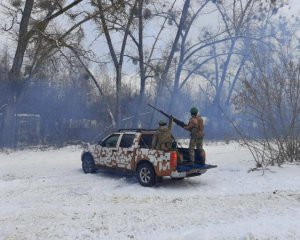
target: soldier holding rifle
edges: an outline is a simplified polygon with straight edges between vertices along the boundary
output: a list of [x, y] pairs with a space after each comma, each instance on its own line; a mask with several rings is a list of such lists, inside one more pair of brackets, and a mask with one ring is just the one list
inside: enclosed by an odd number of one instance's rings
[[203, 119], [198, 115], [198, 109], [194, 107], [190, 109], [191, 117], [187, 126], [186, 126], [183, 128], [189, 131], [190, 131], [190, 137], [191, 135], [189, 146], [189, 154], [190, 160], [194, 165], [195, 161], [195, 146], [197, 149], [197, 151], [201, 151], [203, 148], [204, 127]]
[[203, 119], [198, 115], [198, 109], [194, 107], [190, 109], [191, 117], [188, 124], [187, 125], [183, 122], [176, 118], [155, 107], [150, 104], [147, 104], [151, 107], [162, 114], [167, 117], [179, 126], [185, 129], [186, 130], [190, 131], [190, 135], [191, 137], [189, 147], [189, 157], [192, 164], [196, 163], [195, 162], [195, 147], [197, 148], [197, 152], [203, 150], [204, 127]]

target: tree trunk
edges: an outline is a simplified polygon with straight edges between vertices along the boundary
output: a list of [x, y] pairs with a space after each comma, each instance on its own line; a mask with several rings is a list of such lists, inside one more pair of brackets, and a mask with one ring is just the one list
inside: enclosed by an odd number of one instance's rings
[[3, 125], [2, 138], [1, 136], [2, 142], [3, 147], [15, 147], [16, 143], [15, 141], [16, 127], [15, 121], [16, 121], [15, 114], [16, 116], [16, 106], [18, 97], [22, 83], [20, 78], [22, 65], [26, 49], [28, 44], [29, 38], [27, 34], [28, 32], [28, 26], [33, 6], [34, 0], [27, 0], [25, 4], [23, 13], [22, 18], [20, 24], [19, 34], [17, 47], [11, 70], [10, 69], [9, 76], [9, 96], [5, 113], [3, 117]]
[[18, 43], [12, 67], [10, 71], [10, 81], [19, 81], [21, 68], [22, 66], [23, 61], [25, 52], [28, 44], [29, 38], [27, 34], [28, 32], [28, 26], [33, 6], [34, 0], [27, 0], [25, 4], [25, 5], [22, 17], [20, 24]]
[[137, 106], [133, 123], [133, 127], [138, 127], [138, 126], [140, 119], [140, 113], [144, 102], [145, 90], [145, 83], [146, 79], [145, 74], [144, 53], [143, 48], [144, 47], [143, 42], [143, 11], [142, 13], [143, 7], [143, 0], [138, 1], [139, 21], [139, 42], [138, 46], [139, 58], [140, 80], [140, 89], [138, 105]]
[[121, 88], [121, 82], [122, 74], [121, 76], [122, 66], [119, 65], [116, 69], [116, 104], [115, 113], [116, 127], [117, 129], [121, 127], [121, 93], [122, 95]]
[[181, 74], [183, 67], [183, 58], [185, 49], [184, 44], [181, 47], [181, 51], [179, 63], [175, 74], [175, 78], [174, 83], [173, 90], [171, 94], [171, 98], [169, 104], [168, 110], [170, 113], [174, 111], [173, 110], [174, 106], [177, 106], [177, 100], [180, 92], [179, 89], [179, 85]]
[[[104, 12], [103, 3], [101, 0], [98, 0], [98, 5], [100, 16], [100, 18], [102, 26], [109, 49], [114, 65], [116, 72], [116, 106], [115, 113], [116, 127], [120, 129], [121, 123], [121, 96], [122, 92], [121, 91], [122, 69], [125, 50], [127, 39], [129, 33], [129, 29], [132, 23], [133, 17], [133, 10], [129, 17], [128, 21], [126, 25], [124, 36], [122, 42], [121, 48], [119, 56], [119, 60], [118, 58], [115, 50], [113, 44], [110, 33], [109, 27], [108, 27]], [[135, 7], [138, 1], [136, 0], [134, 5]]]
[[5, 147], [12, 148], [16, 146], [16, 116], [15, 118], [16, 110], [16, 102], [14, 97], [12, 96], [11, 96], [8, 102], [4, 112], [3, 120], [3, 124], [1, 142], [3, 147]]
[[221, 78], [220, 83], [217, 87], [216, 91], [216, 95], [214, 99], [213, 104], [219, 107], [221, 106], [221, 97], [225, 80], [227, 75], [227, 73], [231, 59], [232, 55], [233, 55], [233, 51], [235, 47], [237, 39], [235, 38], [234, 38], [231, 43], [230, 49], [226, 60], [223, 67], [223, 70]]

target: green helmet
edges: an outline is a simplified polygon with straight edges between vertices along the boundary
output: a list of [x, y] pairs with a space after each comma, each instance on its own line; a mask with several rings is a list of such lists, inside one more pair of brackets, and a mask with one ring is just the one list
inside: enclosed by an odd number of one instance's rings
[[160, 120], [159, 122], [159, 126], [164, 126], [168, 124], [164, 121], [164, 120]]
[[190, 110], [190, 112], [193, 116], [194, 115], [198, 113], [198, 109], [196, 107], [192, 107]]

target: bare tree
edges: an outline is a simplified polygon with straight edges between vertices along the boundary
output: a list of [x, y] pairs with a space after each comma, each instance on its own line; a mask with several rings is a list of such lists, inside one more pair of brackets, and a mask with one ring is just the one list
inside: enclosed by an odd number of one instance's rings
[[[270, 25], [272, 20], [281, 6], [282, 1], [271, 1], [235, 0], [231, 2], [221, 1], [215, 1], [215, 5], [220, 19], [219, 32], [214, 34], [209, 31], [205, 31], [194, 52], [194, 56], [188, 55], [184, 58], [191, 57], [192, 63], [190, 68], [186, 68], [187, 74], [181, 83], [181, 88], [193, 76], [198, 76], [198, 79], [203, 81], [200, 84], [201, 95], [207, 95], [209, 102], [209, 110], [206, 110], [211, 123], [221, 123], [208, 126], [212, 132], [220, 134], [219, 126], [222, 126], [225, 120], [222, 116], [221, 108], [225, 108], [222, 110], [230, 113], [232, 96], [239, 86], [242, 71], [244, 66], [251, 57], [251, 45], [259, 43], [265, 44], [270, 37], [265, 31], [266, 27]], [[205, 82], [207, 84], [205, 89]], [[219, 120], [224, 119], [224, 121]]]
[[[109, 50], [110, 54], [115, 69], [116, 79], [115, 77], [116, 85], [116, 104], [115, 117], [117, 126], [118, 128], [120, 124], [121, 112], [121, 93], [122, 73], [125, 51], [126, 45], [132, 24], [138, 1], [136, 0], [127, 2], [122, 0], [110, 3], [100, 0], [96, 0], [98, 1], [93, 3], [96, 4], [99, 9], [99, 14], [101, 29], [104, 33]], [[119, 52], [116, 50], [117, 48], [116, 44], [114, 44], [112, 37], [113, 33], [120, 34], [122, 39]], [[112, 8], [108, 8], [107, 4], [111, 4]], [[130, 9], [129, 14], [126, 10]]]
[[[8, 147], [13, 147], [15, 143], [15, 123], [16, 105], [19, 97], [22, 90], [22, 86], [24, 82], [22, 75], [22, 70], [25, 54], [28, 47], [29, 41], [35, 36], [37, 32], [43, 32], [48, 27], [49, 23], [75, 6], [83, 0], [77, 0], [64, 7], [63, 8], [60, 1], [52, 2], [49, 1], [46, 10], [44, 9], [45, 14], [42, 19], [34, 21], [34, 24], [31, 23], [31, 19], [33, 19], [33, 12], [35, 5], [34, 0], [26, 0], [24, 6], [23, 11], [21, 9], [22, 15], [18, 32], [17, 39], [17, 45], [12, 65], [9, 72], [9, 90], [11, 94], [8, 96], [6, 109], [3, 122], [2, 141], [2, 145]], [[19, 13], [21, 5], [15, 5], [15, 14]], [[10, 29], [4, 29], [11, 32], [12, 26]], [[12, 22], [15, 23], [15, 18], [13, 18]]]
[[188, 38], [192, 35], [191, 30], [192, 27], [196, 22], [202, 11], [210, 1], [206, 0], [201, 2], [196, 2], [197, 5], [195, 11], [194, 9], [189, 11], [189, 14], [184, 24], [184, 26], [183, 30], [181, 34], [181, 38], [179, 43], [179, 51], [178, 62], [176, 59], [176, 69], [174, 83], [169, 104], [169, 111], [172, 111], [174, 107], [178, 102], [175, 100], [177, 99], [179, 95], [180, 85], [180, 81], [182, 73], [186, 64], [187, 66], [190, 62], [189, 61], [193, 55], [202, 50], [205, 47], [195, 49], [191, 44], [191, 43]]
[[[154, 102], [154, 106], [157, 106], [159, 98], [158, 96], [161, 94], [162, 89], [163, 85], [166, 81], [169, 73], [171, 69], [172, 63], [174, 59], [175, 53], [176, 52], [178, 48], [178, 44], [180, 40], [181, 35], [183, 34], [184, 26], [186, 23], [188, 16], [188, 11], [190, 7], [190, 0], [186, 0], [184, 3], [179, 21], [177, 28], [175, 37], [171, 44], [170, 50], [169, 50], [167, 55], [166, 56], [166, 60], [164, 66], [163, 64], [163, 69], [160, 76], [159, 77], [160, 80], [157, 88], [157, 92], [156, 97]], [[154, 121], [155, 113], [157, 113], [153, 110], [150, 122], [150, 126], [152, 126]]]
[[[275, 11], [279, 10], [281, 1], [257, 1], [249, 0], [245, 1], [239, 0], [234, 0], [233, 3], [227, 4], [229, 3], [216, 4], [225, 28], [226, 33], [230, 37], [230, 41], [226, 48], [229, 49], [226, 54], [224, 59], [220, 58], [215, 61], [216, 66], [214, 67], [220, 69], [220, 74], [215, 79], [216, 94], [213, 100], [213, 104], [220, 106], [222, 102], [228, 105], [240, 74], [242, 68], [249, 57], [250, 53], [250, 45], [258, 41], [263, 42], [268, 37], [263, 30], [270, 24], [271, 19], [274, 15]], [[228, 92], [224, 94], [224, 85], [229, 83], [230, 84]], [[222, 92], [225, 97], [226, 101], [222, 101]], [[233, 65], [237, 67], [232, 67]]]
[[267, 57], [263, 52], [255, 50], [255, 62], [253, 67], [257, 70], [255, 75], [246, 75], [243, 81], [244, 89], [235, 97], [235, 104], [237, 108], [243, 114], [251, 119], [251, 130], [245, 131], [241, 124], [237, 124], [238, 129], [244, 140], [244, 144], [250, 149], [256, 162], [256, 167], [264, 167], [276, 164], [280, 165], [285, 162], [289, 162], [300, 161], [300, 67], [300, 63], [291, 61], [291, 57], [283, 56], [276, 54], [271, 57]]
[[[135, 127], [139, 124], [140, 118], [141, 110], [145, 104], [146, 80], [153, 78], [159, 81], [159, 76], [161, 72], [160, 66], [162, 61], [158, 60], [159, 59], [158, 46], [161, 42], [161, 35], [163, 34], [167, 24], [169, 20], [169, 14], [173, 11], [176, 0], [169, 6], [167, 16], [163, 15], [165, 14], [164, 10], [166, 6], [164, 2], [160, 3], [153, 2], [151, 7], [147, 1], [140, 1], [138, 5], [137, 18], [138, 18], [137, 37], [132, 32], [130, 35], [137, 48], [137, 52], [138, 57], [136, 57], [131, 54], [130, 56], [134, 62], [138, 62], [139, 68], [140, 88], [138, 101], [134, 116], [134, 120], [132, 126]], [[155, 34], [151, 29], [152, 40], [153, 39], [152, 43], [147, 46], [144, 45], [144, 42], [145, 28], [150, 25], [150, 30], [151, 28], [151, 22], [158, 26], [159, 19], [162, 20], [161, 24], [157, 32]]]

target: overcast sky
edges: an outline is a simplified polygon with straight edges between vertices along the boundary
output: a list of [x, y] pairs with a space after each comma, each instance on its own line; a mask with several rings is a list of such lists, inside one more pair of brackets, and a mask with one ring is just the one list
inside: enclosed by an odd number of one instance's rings
[[[292, 15], [296, 16], [300, 16], [300, 0], [289, 0], [290, 4], [290, 8], [285, 8], [282, 13], [287, 16], [292, 16]], [[5, 25], [9, 26], [11, 23], [5, 20], [10, 20], [3, 13], [3, 8], [4, 7], [0, 6], [0, 26], [2, 29]], [[11, 41], [8, 37], [1, 32], [0, 37], [0, 50], [4, 48], [5, 46], [9, 46]], [[89, 27], [85, 29], [86, 33], [89, 37], [89, 42], [91, 42], [95, 35], [94, 33], [93, 35], [94, 29]], [[103, 47], [103, 43], [96, 41], [96, 42], [93, 46], [93, 50], [99, 51], [104, 48]], [[207, 17], [206, 21], [210, 22], [210, 20], [213, 24], [214, 18], [214, 17], [207, 15]], [[0, 0], [2, 2], [0, 3], [8, 1], [6, 0]], [[15, 49], [11, 48], [12, 52], [13, 51]], [[228, 1], [232, 1], [230, 0], [225, 0]]]

